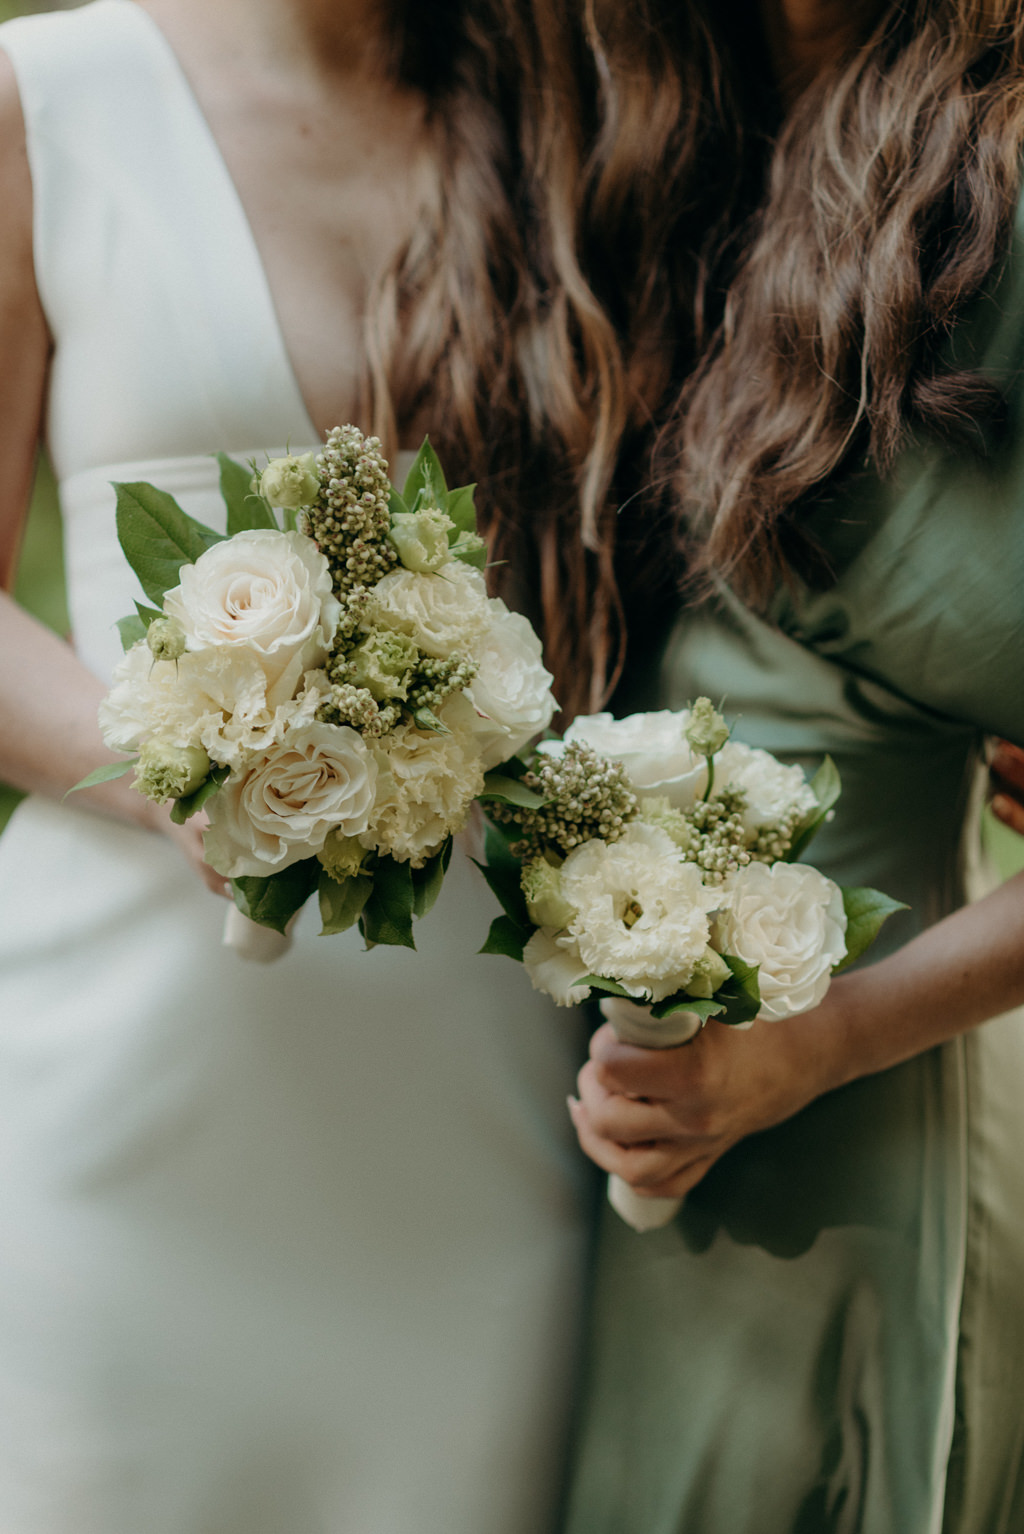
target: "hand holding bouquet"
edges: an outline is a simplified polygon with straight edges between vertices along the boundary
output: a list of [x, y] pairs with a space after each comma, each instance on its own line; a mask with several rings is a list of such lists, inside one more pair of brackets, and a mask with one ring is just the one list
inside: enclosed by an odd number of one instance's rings
[[[766, 752], [730, 740], [728, 728], [706, 698], [688, 710], [635, 715], [618, 721], [605, 713], [576, 719], [561, 741], [546, 742], [528, 760], [505, 765], [505, 795], [489, 803], [488, 878], [505, 911], [493, 924], [484, 950], [522, 959], [534, 984], [564, 1006], [581, 1002], [593, 992], [603, 994], [602, 1008], [622, 1041], [645, 1047], [676, 1047], [712, 1018], [738, 1028], [807, 1011], [822, 1001], [833, 974], [863, 952], [897, 903], [874, 890], [842, 889], [798, 858], [839, 797], [839, 777], [829, 759], [809, 784], [799, 767], [786, 767]], [[679, 1201], [643, 1198], [612, 1177], [609, 1192], [617, 1211], [639, 1230], [668, 1223]]]
[[119, 539], [150, 603], [119, 624], [126, 651], [99, 716], [104, 739], [113, 749], [137, 753], [131, 760], [92, 773], [79, 788], [134, 769], [136, 786], [182, 821], [203, 808], [210, 821], [204, 840], [208, 863], [229, 880], [242, 921], [228, 922], [236, 946], [255, 957], [274, 957], [251, 924], [283, 934], [300, 907], [316, 891], [325, 935], [358, 925], [368, 942], [414, 946], [412, 920], [428, 911], [440, 889], [455, 833], [462, 828], [489, 769], [547, 727], [555, 708], [536, 636], [527, 621], [486, 595], [483, 542], [476, 534], [472, 487], [449, 491], [437, 457], [425, 442], [400, 494], [391, 486], [379, 443], [347, 425], [331, 432], [322, 453], [276, 459], [254, 474], [219, 454], [228, 537], [194, 521], [168, 495], [148, 484], [117, 485]]

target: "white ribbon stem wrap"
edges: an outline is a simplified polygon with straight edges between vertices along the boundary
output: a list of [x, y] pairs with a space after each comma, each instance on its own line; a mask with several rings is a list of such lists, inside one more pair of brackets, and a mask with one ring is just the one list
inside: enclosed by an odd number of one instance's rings
[[242, 958], [259, 963], [271, 963], [281, 958], [293, 946], [290, 931], [285, 934], [253, 922], [231, 903], [225, 915], [222, 943]]
[[[650, 1008], [618, 997], [604, 997], [599, 1007], [621, 1042], [644, 1048], [672, 1048], [689, 1042], [700, 1030], [702, 1023], [699, 1015], [688, 1011], [677, 1012], [660, 1021], [652, 1018]], [[607, 1193], [610, 1204], [623, 1221], [640, 1233], [665, 1227], [673, 1221], [682, 1205], [682, 1199], [645, 1196], [637, 1192], [618, 1176], [609, 1175]]]

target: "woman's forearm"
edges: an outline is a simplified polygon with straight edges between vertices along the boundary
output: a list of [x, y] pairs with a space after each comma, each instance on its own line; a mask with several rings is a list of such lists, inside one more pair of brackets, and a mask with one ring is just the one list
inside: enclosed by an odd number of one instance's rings
[[[8, 594], [0, 592], [0, 651], [6, 659], [0, 673], [0, 778], [17, 788], [59, 800], [76, 783], [101, 764], [122, 759], [104, 745], [97, 721], [97, 708], [105, 690], [102, 683], [84, 668], [70, 647], [23, 610]], [[134, 790], [127, 778], [82, 791], [79, 804], [152, 828], [156, 825], [156, 807]]]
[[1024, 1002], [1024, 874], [1019, 874], [981, 900], [957, 911], [909, 942], [902, 950], [877, 964], [834, 982], [834, 1001], [839, 1003], [843, 1036], [834, 1052], [836, 1084], [886, 1069]]

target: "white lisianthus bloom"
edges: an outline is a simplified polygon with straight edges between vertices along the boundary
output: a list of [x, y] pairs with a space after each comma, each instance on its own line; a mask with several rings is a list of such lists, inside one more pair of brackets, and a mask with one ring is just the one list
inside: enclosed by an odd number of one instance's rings
[[455, 526], [454, 521], [437, 507], [429, 507], [417, 512], [396, 513], [391, 519], [390, 537], [405, 568], [420, 573], [437, 572], [450, 562], [449, 533]]
[[542, 646], [530, 622], [520, 614], [510, 611], [499, 598], [489, 601], [491, 623], [471, 653], [479, 668], [464, 693], [476, 712], [478, 741], [485, 771], [490, 770], [519, 751], [548, 727], [558, 707], [550, 689], [554, 677], [544, 668]]
[[269, 705], [267, 675], [256, 656], [243, 648], [226, 648], [187, 652], [176, 662], [155, 662], [145, 641], [139, 641], [118, 662], [111, 689], [99, 706], [99, 722], [105, 741], [114, 750], [133, 751], [154, 736], [180, 748], [201, 746], [215, 762], [236, 769], [274, 742], [282, 741], [287, 728], [312, 722], [317, 709], [331, 686], [323, 671], [307, 672], [297, 695], [274, 708]]
[[373, 586], [365, 627], [377, 626], [407, 634], [426, 655], [444, 659], [454, 651], [471, 652], [491, 622], [485, 582], [481, 573], [468, 565], [454, 560], [441, 574], [421, 574], [404, 568], [392, 571]]
[[815, 808], [817, 802], [800, 766], [786, 766], [768, 752], [731, 740], [722, 750], [716, 760], [715, 791], [728, 787], [743, 790], [748, 801], [742, 817], [744, 832], [752, 838], [763, 827], [773, 827], [794, 819], [799, 820]]
[[822, 1000], [829, 986], [832, 967], [846, 955], [846, 917], [840, 888], [811, 866], [779, 862], [771, 866], [755, 862], [741, 869], [727, 882], [727, 904], [716, 920], [716, 948], [760, 967], [761, 1018], [778, 1019], [810, 1010]]
[[566, 1007], [576, 1005], [587, 999], [591, 987], [574, 983], [590, 971], [584, 963], [575, 940], [566, 933], [547, 928], [540, 928], [531, 937], [524, 947], [523, 961], [533, 987], [551, 996], [557, 1005]]
[[359, 837], [366, 848], [390, 854], [398, 861], [420, 866], [441, 847], [446, 838], [464, 827], [474, 799], [483, 789], [483, 770], [472, 738], [461, 733], [443, 734], [422, 731], [405, 722], [387, 735], [387, 750], [375, 749], [379, 772], [372, 826]]
[[291, 696], [304, 671], [323, 664], [336, 631], [340, 608], [333, 592], [327, 560], [310, 539], [297, 532], [245, 531], [208, 549], [194, 564], [181, 566], [180, 585], [167, 594], [164, 603], [166, 613], [182, 625], [191, 651], [211, 647], [247, 650], [257, 657], [268, 678], [268, 699], [273, 707]]
[[351, 837], [365, 831], [373, 808], [378, 764], [357, 732], [346, 726], [314, 723], [289, 731], [282, 742], [271, 745], [245, 769], [232, 775], [207, 806], [210, 822], [204, 841], [208, 863], [226, 877], [267, 876], [319, 852], [332, 830]]
[[683, 988], [704, 956], [710, 936], [708, 914], [720, 905], [720, 892], [704, 888], [698, 866], [683, 860], [673, 840], [659, 828], [635, 821], [627, 826], [620, 840], [609, 844], [596, 838], [573, 849], [561, 867], [561, 892], [578, 913], [568, 929], [577, 941], [587, 972], [617, 980], [634, 997], [657, 1002]]
[[616, 719], [608, 712], [576, 717], [564, 735], [565, 742], [580, 741], [622, 764], [634, 788], [644, 794], [666, 797], [674, 809], [687, 810], [703, 795], [707, 781], [706, 760], [693, 751], [686, 738], [691, 712], [662, 710]]

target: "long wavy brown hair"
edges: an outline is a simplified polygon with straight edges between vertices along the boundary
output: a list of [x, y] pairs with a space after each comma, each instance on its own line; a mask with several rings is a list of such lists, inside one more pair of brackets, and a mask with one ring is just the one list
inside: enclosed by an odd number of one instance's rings
[[620, 663], [625, 637], [614, 567], [614, 467], [617, 461], [623, 393], [620, 348], [614, 325], [581, 273], [577, 244], [586, 148], [596, 106], [582, 33], [561, 0], [447, 0], [428, 7], [400, 0], [401, 74], [426, 92], [436, 162], [442, 167], [432, 208], [370, 297], [366, 329], [373, 428], [392, 448], [409, 430], [427, 427], [455, 479], [479, 481], [478, 504], [490, 545], [494, 584], [539, 621], [564, 711], [597, 705]]
[[953, 323], [1000, 262], [1018, 189], [1024, 133], [1024, 19], [1019, 0], [911, 0], [868, 8], [874, 18], [785, 115], [770, 77], [758, 0], [443, 0], [429, 8], [401, 0], [405, 75], [427, 90], [442, 172], [435, 208], [374, 294], [367, 328], [375, 428], [393, 444], [398, 425], [424, 419], [458, 475], [477, 479], [498, 582], [538, 618], [566, 712], [599, 706], [621, 669], [625, 649], [624, 598], [640, 658], [658, 596], [676, 597], [673, 526], [681, 507], [691, 562], [721, 570], [751, 599], [764, 602], [784, 571], [807, 556], [800, 511], [849, 464], [869, 458], [884, 472], [910, 431], [969, 438], [997, 402], [993, 385], [950, 364], [943, 351]]
[[1024, 134], [1024, 7], [1016, 0], [906, 0], [873, 8], [874, 22], [796, 101], [770, 149], [764, 198], [746, 227], [741, 252], [722, 244], [711, 265], [721, 277], [721, 319], [706, 294], [696, 293], [697, 322], [715, 330], [686, 385], [667, 440], [679, 502], [699, 537], [699, 560], [728, 577], [748, 599], [762, 606], [793, 565], [828, 580], [802, 514], [849, 467], [869, 464], [884, 475], [909, 436], [939, 438], [973, 449], [984, 445], [984, 418], [998, 415], [1001, 400], [995, 383], [952, 359], [948, 341], [955, 322], [988, 281], [1004, 254], [1020, 185]]

